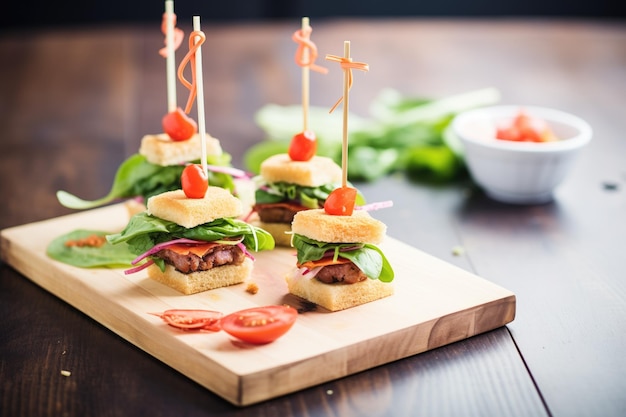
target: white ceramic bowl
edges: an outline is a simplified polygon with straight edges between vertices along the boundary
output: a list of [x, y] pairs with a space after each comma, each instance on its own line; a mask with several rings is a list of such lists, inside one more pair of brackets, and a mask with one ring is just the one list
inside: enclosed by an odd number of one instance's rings
[[[546, 203], [553, 199], [553, 191], [563, 181], [580, 151], [591, 140], [592, 130], [588, 123], [578, 117], [562, 111], [541, 107], [521, 105], [501, 105], [466, 111], [456, 116], [452, 124], [453, 131], [462, 145], [468, 170], [476, 183], [493, 199], [507, 203], [528, 204]], [[545, 121], [559, 140], [550, 142], [518, 142], [496, 139], [495, 134], [496, 126], [513, 119], [522, 109], [530, 116]]]

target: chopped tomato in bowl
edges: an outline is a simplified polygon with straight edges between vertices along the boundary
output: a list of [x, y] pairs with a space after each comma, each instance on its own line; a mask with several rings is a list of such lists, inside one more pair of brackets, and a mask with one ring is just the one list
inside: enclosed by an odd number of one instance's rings
[[555, 190], [565, 179], [582, 149], [588, 144], [592, 137], [592, 129], [586, 121], [574, 115], [559, 110], [533, 106], [502, 105], [474, 109], [457, 114], [452, 123], [452, 132], [459, 141], [466, 164], [473, 180], [490, 198], [503, 202], [517, 204], [535, 204], [546, 203], [553, 200]]
[[497, 139], [521, 142], [549, 142], [558, 140], [547, 123], [542, 119], [531, 116], [522, 109], [513, 119], [496, 127], [496, 137]]

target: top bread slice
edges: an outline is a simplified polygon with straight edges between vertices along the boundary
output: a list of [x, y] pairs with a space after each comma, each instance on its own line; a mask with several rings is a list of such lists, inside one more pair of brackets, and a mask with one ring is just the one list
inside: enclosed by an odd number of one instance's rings
[[316, 155], [308, 161], [292, 161], [288, 154], [276, 154], [263, 161], [260, 167], [260, 174], [263, 179], [269, 183], [285, 182], [302, 186], [311, 187], [317, 187], [322, 185], [340, 182], [342, 179], [342, 169], [330, 158]]
[[147, 204], [147, 208], [148, 214], [176, 223], [186, 228], [190, 228], [222, 218], [228, 218], [237, 217], [241, 215], [243, 211], [242, 203], [228, 191], [222, 188], [213, 186], [209, 186], [204, 197], [199, 199], [191, 198], [187, 198], [182, 189], [163, 193], [149, 198]]
[[[145, 135], [142, 139], [139, 151], [146, 159], [150, 163], [163, 166], [176, 165], [201, 159], [202, 155], [202, 148], [200, 135], [196, 134], [189, 139], [184, 141], [174, 141], [165, 133], [153, 135]], [[219, 140], [207, 134], [205, 138], [207, 155], [220, 155], [223, 153]]]
[[382, 242], [386, 233], [386, 225], [382, 222], [370, 216], [369, 212], [362, 210], [355, 210], [351, 216], [332, 215], [328, 214], [322, 209], [302, 210], [295, 214], [292, 224], [292, 232], [321, 242], [334, 243], [363, 243], [378, 244]]

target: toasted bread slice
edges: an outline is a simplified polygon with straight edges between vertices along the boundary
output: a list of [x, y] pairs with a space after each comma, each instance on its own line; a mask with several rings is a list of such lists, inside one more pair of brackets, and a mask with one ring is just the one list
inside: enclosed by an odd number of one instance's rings
[[336, 243], [366, 243], [377, 244], [382, 242], [386, 233], [386, 225], [382, 222], [372, 217], [367, 211], [359, 210], [355, 210], [352, 215], [348, 216], [332, 215], [327, 214], [323, 209], [314, 209], [299, 211], [294, 217], [292, 224], [292, 231], [296, 233], [321, 242]]
[[310, 161], [294, 161], [286, 154], [276, 154], [263, 161], [260, 167], [260, 174], [267, 183], [285, 182], [298, 185], [310, 187], [316, 187], [327, 184], [338, 183], [342, 181], [342, 169], [330, 158], [316, 155]]
[[[200, 135], [196, 134], [189, 139], [184, 141], [174, 141], [165, 133], [153, 135], [145, 135], [142, 139], [139, 151], [141, 155], [145, 156], [147, 161], [154, 164], [163, 166], [176, 165], [194, 161], [202, 159], [202, 148]], [[206, 144], [207, 155], [220, 155], [223, 153], [219, 140], [206, 134], [205, 140]]]
[[162, 219], [172, 221], [183, 227], [190, 228], [222, 218], [233, 217], [238, 217], [243, 213], [243, 209], [241, 201], [226, 190], [222, 188], [213, 186], [209, 186], [204, 197], [199, 199], [191, 198], [187, 198], [182, 190], [177, 190], [163, 193], [152, 197], [148, 199], [147, 206], [148, 213]]
[[369, 279], [352, 284], [335, 283], [331, 284], [324, 283], [314, 278], [310, 278], [302, 276], [297, 268], [295, 269], [285, 277], [290, 293], [327, 309], [331, 311], [338, 311], [353, 307], [390, 296], [394, 293], [394, 286], [390, 283], [382, 282], [378, 280]]
[[168, 286], [182, 293], [187, 295], [241, 283], [247, 280], [251, 273], [253, 268], [253, 261], [247, 257], [241, 265], [227, 265], [215, 267], [205, 271], [194, 272], [186, 274], [178, 271], [172, 265], [166, 264], [165, 271], [161, 271], [159, 267], [155, 265], [150, 265], [147, 269], [148, 276], [152, 279]]

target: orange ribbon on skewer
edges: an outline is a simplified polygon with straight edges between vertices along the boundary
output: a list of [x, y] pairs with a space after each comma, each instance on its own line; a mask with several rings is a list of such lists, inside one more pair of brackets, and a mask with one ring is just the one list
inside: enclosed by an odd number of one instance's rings
[[[180, 28], [176, 28], [176, 14], [172, 14], [174, 30], [174, 50], [178, 49], [181, 44], [184, 37], [184, 32]], [[159, 50], [159, 54], [166, 58], [167, 56], [167, 43], [168, 45], [167, 38], [167, 13], [163, 14], [161, 29], [163, 34], [166, 35], [164, 42], [165, 46]]]
[[[326, 55], [326, 60], [332, 61], [340, 63], [342, 70], [347, 71], [348, 77], [348, 90], [352, 87], [353, 79], [352, 70], [369, 71], [369, 65], [365, 63], [359, 62], [353, 62], [351, 58], [347, 58], [334, 55]], [[332, 113], [336, 108], [344, 99], [343, 95], [334, 105], [328, 113]]]
[[[296, 64], [302, 67], [307, 67], [314, 71], [325, 74], [328, 73], [328, 69], [324, 67], [314, 64], [315, 60], [317, 59], [318, 53], [316, 45], [309, 39], [312, 32], [312, 28], [309, 26], [304, 29], [300, 29], [294, 32], [292, 36], [292, 40], [299, 44], [295, 54], [295, 60]], [[308, 59], [305, 59], [305, 53], [308, 49]]]
[[[189, 50], [181, 62], [178, 69], [178, 78], [185, 87], [191, 91], [185, 108], [185, 113], [189, 113], [193, 105], [197, 93], [196, 76], [196, 67], [195, 62], [197, 49], [205, 42], [206, 37], [203, 31], [192, 31], [189, 36]], [[184, 76], [184, 69], [188, 63], [191, 63], [192, 80], [190, 83]]]

